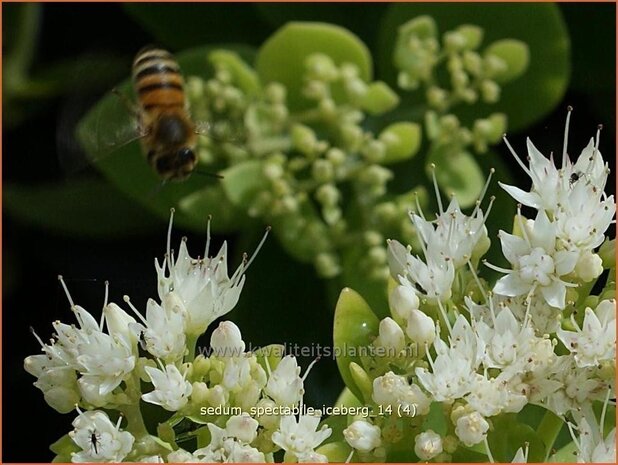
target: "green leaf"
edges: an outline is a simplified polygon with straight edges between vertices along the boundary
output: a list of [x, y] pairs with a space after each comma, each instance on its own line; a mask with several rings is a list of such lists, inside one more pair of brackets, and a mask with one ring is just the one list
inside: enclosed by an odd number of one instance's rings
[[268, 186], [268, 179], [264, 176], [263, 169], [263, 163], [258, 160], [249, 160], [233, 166], [222, 172], [223, 179], [222, 182], [223, 188], [228, 198], [235, 206], [247, 209], [255, 198], [255, 194], [267, 188]]
[[510, 462], [519, 448], [528, 444], [529, 450], [528, 461], [532, 463], [537, 462], [543, 462], [545, 455], [545, 448], [542, 441], [537, 434], [530, 426], [517, 422], [515, 414], [503, 414], [496, 417], [492, 417], [493, 429], [490, 430], [487, 436], [489, 447], [496, 462]]
[[474, 157], [469, 152], [458, 150], [454, 150], [447, 146], [443, 146], [436, 149], [429, 155], [427, 163], [436, 165], [436, 179], [441, 190], [449, 197], [454, 194], [462, 208], [466, 208], [472, 206], [480, 196], [485, 180], [483, 173]]
[[344, 441], [339, 441], [326, 444], [320, 447], [316, 451], [317, 453], [325, 455], [328, 459], [329, 462], [340, 463], [344, 463], [352, 450], [350, 446]]
[[95, 179], [83, 179], [65, 183], [32, 187], [13, 184], [9, 184], [4, 186], [3, 206], [9, 214], [22, 221], [57, 233], [95, 237], [120, 236], [150, 232], [153, 226], [161, 224], [158, 219], [141, 208], [104, 181]]
[[235, 79], [234, 80], [240, 89], [244, 91], [247, 95], [254, 96], [258, 93], [261, 87], [258, 77], [254, 70], [243, 61], [236, 53], [225, 50], [215, 50], [208, 55], [209, 60], [215, 64], [224, 66], [231, 70], [231, 72]]
[[[383, 17], [377, 48], [376, 63], [379, 77], [391, 85], [396, 85], [397, 72], [393, 64], [393, 52], [399, 26], [419, 15], [429, 15], [434, 19], [441, 33], [458, 28], [462, 23], [480, 26], [484, 32], [484, 45], [503, 39], [516, 39], [526, 44], [530, 51], [530, 64], [525, 73], [518, 79], [503, 87], [500, 101], [493, 105], [478, 103], [472, 106], [456, 107], [456, 113], [469, 121], [492, 112], [505, 112], [509, 117], [509, 129], [516, 131], [538, 121], [550, 112], [561, 100], [567, 87], [570, 73], [570, 45], [568, 33], [558, 5], [548, 3], [482, 3], [449, 4], [447, 8], [440, 4], [416, 3], [399, 3], [391, 5]], [[419, 95], [413, 92], [403, 99], [400, 107], [418, 103]]]
[[327, 55], [338, 65], [344, 63], [351, 63], [357, 65], [362, 79], [369, 81], [372, 75], [372, 63], [370, 54], [366, 46], [354, 35], [345, 29], [331, 24], [302, 22], [291, 22], [281, 28], [265, 42], [259, 50], [256, 59], [256, 69], [263, 83], [276, 81], [285, 85], [288, 93], [288, 102], [290, 109], [297, 110], [307, 107], [310, 103], [301, 94], [306, 58], [315, 53], [321, 53]]
[[422, 133], [421, 128], [417, 123], [401, 122], [392, 124], [385, 128], [380, 134], [380, 138], [386, 145], [386, 152], [382, 163], [387, 164], [394, 163], [406, 160], [414, 156], [418, 151], [420, 147], [422, 139]]
[[334, 404], [336, 406], [359, 407], [363, 405], [355, 395], [351, 392], [349, 388], [345, 387], [337, 399]]
[[222, 233], [227, 232], [231, 232], [246, 224], [246, 217], [243, 212], [234, 206], [226, 196], [220, 184], [211, 186], [207, 186], [192, 193], [181, 199], [178, 204], [179, 212], [189, 218], [195, 225], [196, 229], [203, 228], [205, 223], [205, 219], [208, 215], [212, 216], [213, 220], [211, 224], [214, 231]]
[[80, 450], [79, 446], [77, 446], [67, 433], [65, 434], [57, 440], [57, 441], [50, 445], [50, 450], [59, 456], [70, 457], [71, 452], [76, 452]]
[[335, 311], [333, 334], [335, 349], [339, 355], [337, 359], [337, 365], [344, 382], [349, 389], [360, 401], [364, 397], [354, 382], [350, 369], [351, 361], [361, 365], [361, 359], [357, 354], [362, 347], [367, 347], [378, 334], [379, 320], [364, 299], [355, 291], [349, 288], [344, 288], [341, 292]]
[[492, 43], [484, 52], [485, 56], [491, 55], [499, 58], [507, 64], [507, 70], [493, 77], [498, 83], [505, 83], [514, 80], [523, 74], [526, 70], [529, 64], [530, 58], [530, 52], [528, 46], [522, 41], [510, 39], [504, 39]]

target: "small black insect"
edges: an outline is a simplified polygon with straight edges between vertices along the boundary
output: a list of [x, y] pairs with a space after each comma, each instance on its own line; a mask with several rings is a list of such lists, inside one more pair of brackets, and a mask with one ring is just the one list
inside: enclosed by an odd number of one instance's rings
[[99, 436], [96, 430], [91, 430], [90, 433], [90, 439], [91, 445], [94, 450], [95, 454], [98, 454]]
[[569, 179], [569, 182], [570, 186], [571, 186], [579, 180], [582, 175], [582, 173], [580, 172], [576, 172], [572, 173]]

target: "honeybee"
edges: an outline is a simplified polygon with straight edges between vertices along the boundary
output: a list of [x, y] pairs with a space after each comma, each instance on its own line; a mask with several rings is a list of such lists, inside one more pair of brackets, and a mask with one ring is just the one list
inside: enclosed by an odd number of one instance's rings
[[164, 181], [185, 179], [195, 170], [197, 160], [195, 149], [198, 134], [196, 125], [190, 117], [184, 92], [184, 81], [178, 63], [170, 52], [159, 48], [145, 47], [137, 53], [133, 62], [132, 72], [133, 84], [139, 102], [135, 110], [142, 148], [148, 162]]

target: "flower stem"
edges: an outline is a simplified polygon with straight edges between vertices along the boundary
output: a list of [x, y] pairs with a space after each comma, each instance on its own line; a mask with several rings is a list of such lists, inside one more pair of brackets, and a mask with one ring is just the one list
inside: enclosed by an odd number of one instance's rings
[[132, 402], [126, 404], [119, 408], [119, 409], [127, 420], [128, 424], [126, 430], [128, 431], [137, 439], [148, 434], [142, 415], [140, 408], [140, 402], [141, 394], [139, 377], [136, 372], [136, 376], [131, 377], [125, 381], [127, 387], [125, 392]]
[[562, 419], [551, 411], [547, 410], [538, 428], [538, 433], [546, 448], [546, 461], [549, 456], [555, 441], [564, 423]]
[[187, 334], [186, 339], [187, 346], [188, 350], [188, 353], [186, 357], [186, 362], [193, 362], [195, 358], [195, 354], [197, 341], [199, 337], [199, 335], [195, 335]]

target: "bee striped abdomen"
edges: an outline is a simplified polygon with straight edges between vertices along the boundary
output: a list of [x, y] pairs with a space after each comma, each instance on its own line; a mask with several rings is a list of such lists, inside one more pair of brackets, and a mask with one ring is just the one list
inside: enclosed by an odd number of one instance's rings
[[177, 62], [170, 53], [161, 49], [151, 48], [140, 51], [135, 58], [133, 65], [133, 77], [135, 89], [141, 106], [147, 111], [155, 111], [159, 109], [178, 107], [184, 107], [185, 101], [183, 88], [184, 82]]

